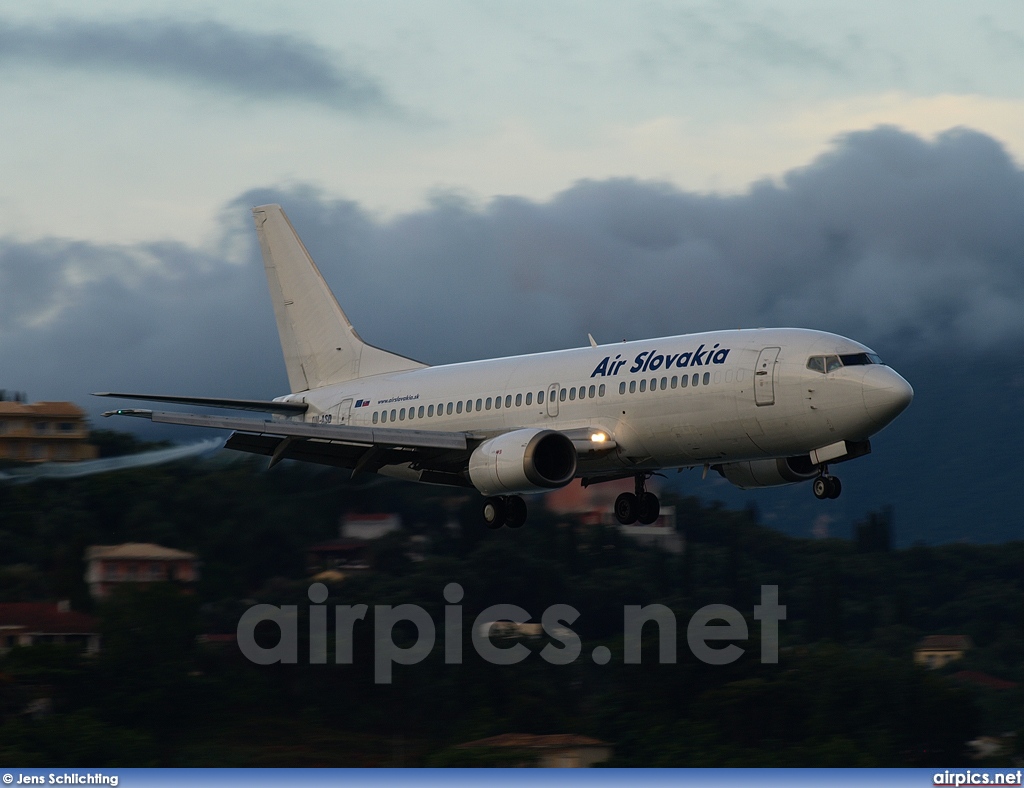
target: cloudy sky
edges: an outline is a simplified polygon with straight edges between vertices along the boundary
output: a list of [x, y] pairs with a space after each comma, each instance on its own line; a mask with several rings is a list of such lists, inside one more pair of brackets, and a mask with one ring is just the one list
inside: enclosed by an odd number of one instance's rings
[[924, 357], [940, 349], [969, 353], [1024, 339], [1024, 9], [1019, 2], [964, 3], [670, 2], [191, 3], [168, 3], [0, 3], [0, 387], [27, 390], [31, 399], [84, 399], [89, 390], [120, 388], [260, 396], [280, 394], [287, 387], [248, 209], [259, 202], [281, 201], [362, 334], [372, 341], [432, 363], [583, 344], [588, 330], [602, 341], [734, 326], [803, 325], [848, 333], [890, 358]]

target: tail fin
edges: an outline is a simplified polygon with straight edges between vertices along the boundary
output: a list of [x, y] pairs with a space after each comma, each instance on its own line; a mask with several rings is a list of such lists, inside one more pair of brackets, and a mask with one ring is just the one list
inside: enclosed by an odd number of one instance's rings
[[271, 204], [254, 208], [253, 212], [286, 365], [290, 386], [293, 393], [368, 376], [426, 367], [422, 363], [385, 351], [364, 342], [345, 315], [281, 207]]

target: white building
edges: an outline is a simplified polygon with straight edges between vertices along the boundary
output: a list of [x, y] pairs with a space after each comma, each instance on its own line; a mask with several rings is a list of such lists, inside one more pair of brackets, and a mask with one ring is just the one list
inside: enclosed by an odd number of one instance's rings
[[369, 540], [379, 539], [389, 533], [401, 530], [401, 518], [398, 514], [390, 513], [380, 513], [378, 514], [350, 514], [345, 516], [342, 521], [340, 534], [341, 538]]

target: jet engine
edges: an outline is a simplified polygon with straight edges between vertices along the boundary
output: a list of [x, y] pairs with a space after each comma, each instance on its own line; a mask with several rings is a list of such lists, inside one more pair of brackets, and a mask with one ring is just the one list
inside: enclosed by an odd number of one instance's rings
[[785, 485], [810, 480], [819, 475], [819, 468], [813, 464], [807, 455], [780, 459], [768, 459], [730, 463], [714, 466], [714, 469], [735, 486], [745, 489]]
[[468, 468], [470, 480], [482, 494], [489, 496], [539, 492], [565, 486], [574, 478], [577, 467], [577, 454], [572, 441], [565, 435], [556, 431], [535, 429], [519, 429], [483, 442], [471, 455]]

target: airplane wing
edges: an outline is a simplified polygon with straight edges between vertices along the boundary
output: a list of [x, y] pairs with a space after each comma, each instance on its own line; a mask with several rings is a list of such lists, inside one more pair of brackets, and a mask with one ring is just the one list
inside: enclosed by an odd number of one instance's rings
[[353, 469], [354, 473], [365, 471], [374, 472], [386, 465], [412, 464], [420, 472], [420, 481], [441, 484], [472, 486], [463, 473], [470, 453], [482, 437], [469, 433], [313, 424], [279, 419], [267, 420], [134, 409], [118, 409], [102, 414], [146, 418], [152, 422], [234, 430], [224, 447], [271, 457], [271, 467], [284, 458]]
[[299, 415], [306, 412], [308, 405], [303, 402], [288, 402], [257, 400], [182, 396], [141, 394], [109, 392], [95, 392], [92, 396], [108, 397], [201, 406], [207, 407], [276, 413], [283, 415]]

